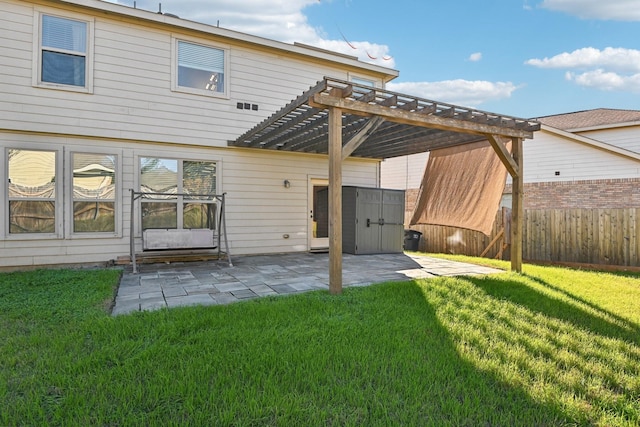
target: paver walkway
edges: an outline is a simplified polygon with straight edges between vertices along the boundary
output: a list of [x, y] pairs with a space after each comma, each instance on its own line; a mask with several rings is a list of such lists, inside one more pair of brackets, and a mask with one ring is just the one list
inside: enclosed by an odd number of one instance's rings
[[[137, 311], [179, 306], [225, 304], [247, 299], [270, 295], [288, 294], [318, 289], [329, 290], [329, 262], [327, 253], [297, 253], [287, 254], [233, 257], [233, 268], [224, 260], [218, 261], [139, 265], [139, 273], [133, 275], [131, 267], [126, 270], [121, 280], [112, 314], [117, 315]], [[503, 271], [471, 264], [438, 259], [420, 255], [396, 254], [358, 255], [343, 254], [343, 287], [367, 285], [386, 281], [443, 276], [489, 274]]]

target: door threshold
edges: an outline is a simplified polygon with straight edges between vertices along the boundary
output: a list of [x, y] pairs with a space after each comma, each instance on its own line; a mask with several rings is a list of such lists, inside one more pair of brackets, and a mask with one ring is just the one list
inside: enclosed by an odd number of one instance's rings
[[329, 252], [329, 248], [327, 247], [325, 248], [313, 248], [309, 249], [309, 252], [312, 253], [325, 253]]

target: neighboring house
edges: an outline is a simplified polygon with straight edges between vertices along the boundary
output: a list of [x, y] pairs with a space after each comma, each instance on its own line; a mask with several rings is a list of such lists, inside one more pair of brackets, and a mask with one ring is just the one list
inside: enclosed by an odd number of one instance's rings
[[[381, 88], [399, 74], [394, 70], [361, 62], [355, 58], [296, 44], [291, 45], [156, 13], [96, 0], [50, 1], [8, 1], [0, 1], [0, 171], [6, 184], [0, 187], [0, 267], [17, 267], [33, 265], [103, 263], [129, 254], [132, 209], [129, 190], [181, 194], [226, 194], [226, 222], [232, 254], [295, 252], [327, 247], [327, 236], [314, 235], [313, 195], [328, 182], [327, 154], [306, 154], [228, 147], [229, 143], [327, 76], [344, 80], [355, 80]], [[135, 247], [140, 250], [142, 227], [189, 228], [208, 227], [207, 218], [215, 201], [199, 196], [166, 197], [162, 199], [145, 199], [134, 207]], [[342, 175], [343, 185], [380, 187], [380, 160], [350, 157], [344, 161]]]
[[[596, 109], [531, 119], [542, 123], [541, 130], [535, 133], [534, 139], [524, 141], [524, 209], [606, 208], [619, 208], [640, 207], [640, 110]], [[407, 217], [412, 210], [428, 158], [428, 152], [408, 156], [386, 159], [381, 163], [381, 187], [407, 190]], [[510, 206], [511, 186], [508, 177], [503, 200], [505, 206]]]
[[524, 171], [525, 194], [524, 199], [524, 209], [609, 208], [621, 208], [640, 207], [640, 110], [595, 109], [590, 110], [536, 118], [542, 125], [541, 131], [537, 132], [534, 139], [524, 143], [525, 162]]

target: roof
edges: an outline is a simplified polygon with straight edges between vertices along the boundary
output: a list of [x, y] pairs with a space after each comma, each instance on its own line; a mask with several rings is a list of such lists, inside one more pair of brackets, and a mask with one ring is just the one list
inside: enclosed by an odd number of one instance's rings
[[564, 130], [575, 130], [598, 127], [602, 127], [606, 125], [611, 125], [634, 122], [640, 122], [640, 110], [628, 110], [600, 108], [595, 109], [555, 115], [541, 117], [534, 119], [545, 125]]
[[375, 64], [363, 62], [352, 56], [304, 45], [299, 43], [291, 44], [277, 41], [232, 30], [223, 27], [210, 25], [184, 19], [170, 13], [155, 12], [101, 0], [50, 0], [49, 3], [70, 5], [102, 12], [112, 15], [118, 15], [132, 19], [190, 31], [196, 31], [206, 35], [219, 37], [251, 44], [263, 48], [272, 49], [296, 55], [300, 55], [322, 61], [327, 61], [357, 68], [382, 75], [385, 83], [399, 76], [399, 71]]
[[540, 129], [540, 124], [531, 120], [517, 118], [429, 100], [326, 77], [289, 104], [238, 138], [228, 142], [229, 146], [311, 153], [327, 154], [329, 137], [329, 108], [339, 108], [342, 112], [342, 138], [345, 147], [350, 146], [349, 154], [358, 157], [382, 159], [418, 153], [487, 139], [489, 135], [504, 137], [533, 138], [533, 132]]

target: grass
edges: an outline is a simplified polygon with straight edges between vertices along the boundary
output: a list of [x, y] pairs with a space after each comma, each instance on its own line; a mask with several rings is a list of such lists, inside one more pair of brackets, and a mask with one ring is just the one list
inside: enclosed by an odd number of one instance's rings
[[347, 289], [340, 297], [321, 292], [255, 300], [224, 306], [183, 308], [112, 317], [107, 314], [119, 273], [113, 270], [31, 272], [0, 274], [0, 425], [345, 425], [469, 425], [585, 425], [634, 426], [640, 424], [640, 276], [610, 274], [525, 265], [524, 275], [510, 274], [402, 282]]

